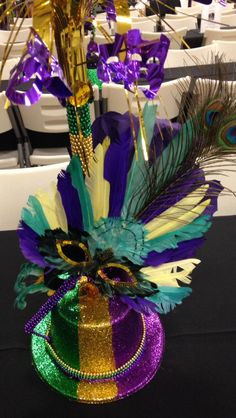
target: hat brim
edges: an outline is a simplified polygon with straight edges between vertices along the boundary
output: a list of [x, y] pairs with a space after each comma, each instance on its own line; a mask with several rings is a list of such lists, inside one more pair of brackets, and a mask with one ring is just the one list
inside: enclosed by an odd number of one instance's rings
[[[146, 343], [140, 358], [132, 366], [128, 371], [112, 380], [103, 382], [85, 382], [81, 383], [65, 374], [54, 362], [46, 348], [45, 340], [41, 337], [34, 335], [32, 337], [32, 351], [33, 361], [38, 372], [41, 378], [54, 389], [64, 395], [79, 402], [94, 403], [101, 403], [114, 401], [125, 397], [137, 391], [146, 385], [152, 379], [159, 367], [161, 362], [164, 348], [164, 333], [158, 314], [152, 314], [145, 317], [146, 329]], [[50, 321], [50, 314], [48, 314], [40, 323], [37, 327], [37, 332], [45, 335]], [[114, 386], [117, 389], [114, 391]]]

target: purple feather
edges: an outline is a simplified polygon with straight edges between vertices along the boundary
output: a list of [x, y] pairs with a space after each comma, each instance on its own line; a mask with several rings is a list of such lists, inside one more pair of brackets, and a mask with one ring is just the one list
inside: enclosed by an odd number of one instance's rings
[[171, 141], [179, 132], [181, 128], [180, 124], [176, 122], [170, 125], [170, 121], [166, 119], [158, 119], [156, 124], [154, 128], [154, 133], [150, 148], [151, 150], [155, 150], [155, 157], [159, 157], [166, 147]]
[[197, 249], [204, 243], [205, 239], [206, 238], [196, 238], [198, 239], [194, 239], [187, 241], [181, 242], [176, 249], [170, 249], [166, 250], [161, 253], [159, 253], [155, 251], [151, 251], [148, 255], [144, 262], [144, 265], [156, 267], [162, 264], [179, 260], [190, 258], [194, 256]]
[[49, 265], [44, 259], [44, 257], [39, 253], [38, 248], [38, 236], [22, 219], [19, 224], [19, 228], [17, 232], [19, 239], [19, 245], [22, 252], [26, 259], [27, 259], [33, 263], [38, 265], [41, 267], [45, 267]]
[[64, 209], [67, 217], [67, 221], [70, 228], [79, 230], [83, 230], [83, 225], [81, 208], [80, 203], [76, 189], [73, 187], [71, 179], [70, 173], [66, 172], [67, 171], [62, 170], [58, 177], [58, 181], [57, 188], [60, 193]]
[[137, 312], [142, 313], [146, 315], [149, 315], [156, 311], [156, 305], [152, 302], [144, 298], [139, 297], [133, 298], [130, 297], [125, 295], [121, 295], [123, 296], [120, 296], [121, 301], [126, 304], [131, 308]]
[[174, 205], [193, 191], [202, 184], [204, 184], [205, 180], [203, 172], [201, 169], [196, 169], [184, 176], [182, 180], [177, 182], [170, 185], [169, 188], [164, 191], [164, 193], [159, 195], [155, 200], [142, 214], [140, 218], [143, 223], [147, 223], [154, 218], [158, 216], [163, 212]]
[[123, 205], [124, 197], [126, 188], [127, 176], [130, 164], [130, 154], [133, 154], [133, 140], [131, 132], [129, 116], [126, 114], [122, 115], [116, 112], [108, 112], [103, 116], [95, 120], [92, 129], [94, 141], [94, 149], [99, 142], [100, 144], [107, 135], [110, 139], [110, 145], [105, 157], [104, 166], [104, 177], [110, 184], [109, 217], [116, 217], [120, 216], [121, 209]]

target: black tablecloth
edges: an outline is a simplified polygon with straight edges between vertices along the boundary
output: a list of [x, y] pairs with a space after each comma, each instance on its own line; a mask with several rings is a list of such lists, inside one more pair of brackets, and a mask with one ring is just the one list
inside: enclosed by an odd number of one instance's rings
[[42, 382], [31, 365], [30, 338], [24, 334], [23, 327], [25, 322], [36, 312], [43, 300], [43, 296], [31, 295], [27, 308], [23, 311], [19, 311], [14, 308], [14, 299], [13, 286], [20, 265], [23, 260], [19, 251], [15, 232], [0, 232], [1, 262], [0, 299], [1, 318], [0, 341], [0, 385], [1, 391], [0, 418], [128, 418], [234, 418], [236, 414], [235, 380], [236, 376], [236, 314], [235, 310], [236, 290], [236, 265], [235, 261], [236, 235], [236, 217], [215, 218], [204, 247], [198, 253], [203, 262], [194, 271], [192, 284], [193, 294], [173, 312], [161, 318], [166, 332], [166, 345], [164, 358], [160, 369], [153, 380], [144, 389], [124, 400], [104, 405], [85, 405], [70, 401], [53, 391]]

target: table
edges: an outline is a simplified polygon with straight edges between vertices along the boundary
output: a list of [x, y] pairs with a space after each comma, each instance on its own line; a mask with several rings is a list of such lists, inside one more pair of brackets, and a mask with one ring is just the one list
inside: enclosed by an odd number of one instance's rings
[[1, 398], [0, 417], [6, 418], [129, 418], [234, 418], [236, 414], [236, 402], [235, 389], [236, 367], [235, 357], [236, 347], [236, 314], [235, 310], [236, 290], [236, 265], [235, 261], [236, 235], [236, 217], [224, 217], [215, 219], [204, 246], [198, 255], [202, 262], [193, 273], [193, 294], [173, 312], [161, 318], [166, 332], [166, 348], [164, 358], [160, 369], [151, 383], [139, 392], [119, 402], [100, 405], [85, 405], [70, 401], [48, 388], [39, 378], [31, 365], [30, 338], [24, 334], [23, 325], [37, 310], [45, 297], [38, 295], [32, 295], [25, 311], [19, 311], [14, 308], [14, 300], [13, 285], [20, 265], [23, 259], [19, 251], [15, 232], [0, 232], [1, 257], [0, 304], [1, 325], [0, 334], [0, 376]]

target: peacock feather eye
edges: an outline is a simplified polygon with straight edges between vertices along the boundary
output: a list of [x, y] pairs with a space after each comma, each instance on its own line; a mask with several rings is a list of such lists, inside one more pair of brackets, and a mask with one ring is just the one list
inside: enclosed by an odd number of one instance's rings
[[234, 115], [220, 128], [219, 135], [219, 144], [224, 148], [227, 150], [231, 149], [235, 149], [236, 145], [236, 115]]
[[129, 268], [121, 264], [115, 263], [107, 263], [99, 269], [97, 273], [100, 278], [115, 287], [123, 286], [128, 287], [132, 287], [136, 285], [137, 281], [137, 280]]
[[223, 109], [223, 103], [221, 99], [216, 99], [210, 102], [205, 110], [204, 117], [204, 123], [207, 128], [211, 127], [216, 120], [217, 117], [219, 116]]
[[75, 266], [79, 266], [79, 265], [83, 266], [87, 264], [91, 259], [89, 251], [85, 244], [81, 242], [70, 240], [56, 240], [56, 245], [58, 253], [62, 259], [66, 261], [67, 263]]

